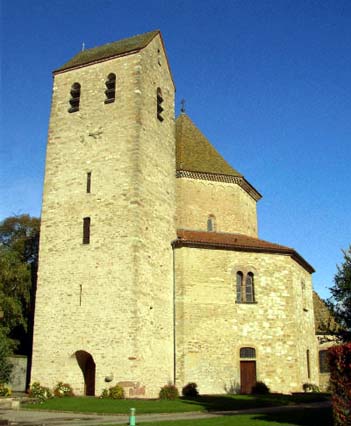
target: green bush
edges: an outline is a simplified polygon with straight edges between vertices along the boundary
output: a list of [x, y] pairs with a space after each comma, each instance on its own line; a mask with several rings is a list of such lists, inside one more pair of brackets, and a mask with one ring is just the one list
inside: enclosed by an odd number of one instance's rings
[[11, 388], [2, 383], [0, 383], [0, 396], [4, 397], [8, 397], [11, 396], [11, 392], [12, 394]]
[[252, 388], [252, 394], [260, 394], [262, 395], [271, 393], [269, 388], [264, 382], [260, 381], [258, 381]]
[[104, 388], [100, 396], [100, 398], [105, 399], [105, 398], [109, 398], [109, 393], [108, 389]]
[[35, 382], [31, 384], [29, 391], [29, 396], [38, 400], [42, 402], [53, 397], [51, 392], [49, 388], [42, 386], [41, 386], [39, 382]]
[[59, 397], [74, 396], [74, 393], [72, 388], [71, 385], [70, 385], [66, 383], [60, 382], [55, 386], [54, 391], [54, 396]]
[[332, 399], [334, 423], [335, 426], [342, 426], [351, 425], [351, 367], [351, 343], [347, 343], [339, 346], [335, 346], [328, 349], [328, 354], [330, 370], [330, 382], [332, 393]]
[[164, 400], [174, 400], [178, 398], [179, 397], [179, 393], [177, 388], [175, 385], [171, 384], [167, 384], [160, 389], [159, 395], [159, 399]]
[[193, 382], [189, 383], [182, 388], [182, 394], [184, 397], [191, 398], [197, 397], [199, 394], [198, 390], [197, 389], [197, 384]]
[[320, 390], [318, 386], [314, 384], [310, 383], [305, 383], [304, 382], [303, 387], [304, 392], [320, 392]]
[[110, 387], [108, 392], [109, 398], [116, 399], [124, 399], [125, 395], [124, 396], [124, 391], [122, 387], [120, 385], [116, 384], [115, 386], [111, 387]]

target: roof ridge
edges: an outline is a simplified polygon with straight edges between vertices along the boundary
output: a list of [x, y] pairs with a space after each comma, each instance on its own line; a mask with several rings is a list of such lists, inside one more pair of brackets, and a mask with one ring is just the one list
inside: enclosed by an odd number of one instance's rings
[[86, 49], [78, 53], [62, 66], [54, 71], [54, 73], [62, 72], [74, 68], [85, 66], [91, 63], [95, 63], [101, 61], [117, 56], [142, 49], [150, 43], [157, 34], [161, 34], [160, 30], [156, 30], [145, 33], [136, 35], [112, 42]]

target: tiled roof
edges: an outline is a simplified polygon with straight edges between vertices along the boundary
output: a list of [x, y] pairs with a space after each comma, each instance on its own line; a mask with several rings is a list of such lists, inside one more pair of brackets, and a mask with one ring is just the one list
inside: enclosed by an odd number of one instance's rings
[[313, 300], [315, 323], [316, 334], [332, 334], [338, 331], [340, 328], [336, 322], [326, 304], [319, 296], [316, 292], [313, 292]]
[[156, 35], [161, 33], [157, 30], [151, 32], [124, 39], [97, 47], [85, 50], [80, 52], [69, 61], [55, 71], [58, 72], [73, 68], [108, 59], [109, 58], [139, 50], [147, 46]]
[[230, 166], [217, 151], [186, 114], [182, 113], [176, 120], [176, 166], [177, 170], [183, 170], [197, 172], [201, 172], [234, 176], [242, 176], [241, 174]]
[[288, 255], [290, 256], [310, 273], [314, 272], [313, 267], [309, 264], [292, 248], [272, 243], [252, 237], [240, 234], [223, 233], [213, 232], [197, 231], [178, 229], [177, 232], [177, 239], [173, 243], [173, 247], [181, 247], [185, 246], [190, 247], [194, 247], [231, 250], [238, 251], [259, 252]]

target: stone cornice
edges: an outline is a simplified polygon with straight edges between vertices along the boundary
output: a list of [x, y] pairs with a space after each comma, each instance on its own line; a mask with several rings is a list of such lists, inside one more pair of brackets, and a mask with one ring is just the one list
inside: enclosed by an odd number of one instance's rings
[[248, 193], [251, 197], [257, 201], [261, 199], [262, 195], [251, 185], [249, 183], [244, 177], [238, 176], [234, 176], [222, 174], [217, 174], [201, 172], [182, 170], [176, 170], [176, 178], [186, 178], [202, 180], [221, 182], [228, 183], [233, 183], [238, 185]]

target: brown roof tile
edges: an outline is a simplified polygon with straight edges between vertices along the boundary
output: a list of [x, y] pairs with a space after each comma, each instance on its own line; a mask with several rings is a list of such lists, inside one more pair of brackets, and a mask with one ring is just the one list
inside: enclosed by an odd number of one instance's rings
[[214, 232], [197, 231], [178, 229], [177, 232], [177, 239], [173, 243], [173, 247], [180, 247], [184, 246], [193, 247], [198, 247], [244, 251], [262, 252], [287, 255], [291, 256], [295, 261], [305, 268], [308, 272], [313, 273], [314, 271], [313, 267], [309, 264], [292, 248], [272, 243], [252, 237], [241, 234], [222, 233]]

